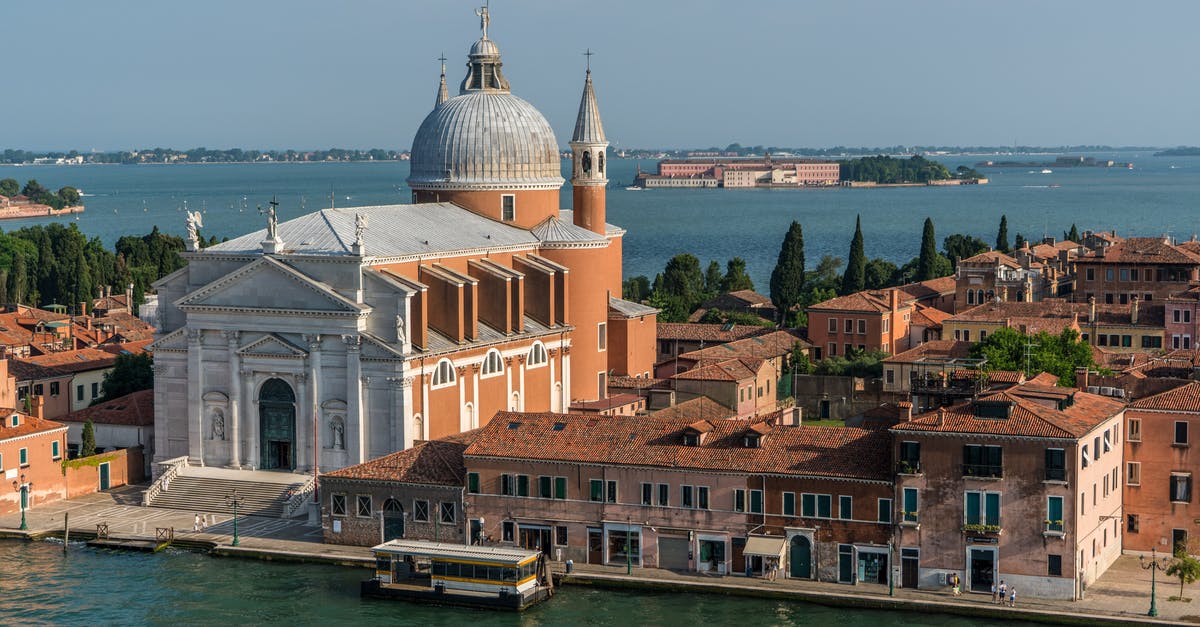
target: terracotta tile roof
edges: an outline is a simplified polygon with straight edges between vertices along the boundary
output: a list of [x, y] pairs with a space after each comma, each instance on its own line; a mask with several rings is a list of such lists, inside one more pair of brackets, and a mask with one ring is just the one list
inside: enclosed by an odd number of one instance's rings
[[0, 416], [8, 417], [15, 413], [20, 414], [19, 426], [13, 427], [8, 425], [12, 424], [7, 420], [0, 420], [0, 441], [12, 438], [58, 429], [66, 428], [65, 424], [51, 420], [41, 419], [18, 412], [11, 408], [0, 408]]
[[500, 412], [488, 423], [464, 453], [466, 457], [496, 457], [529, 460], [671, 468], [687, 468], [710, 471], [844, 477], [890, 482], [891, 438], [887, 432], [843, 427], [777, 427], [762, 439], [760, 448], [743, 447], [742, 437], [755, 423], [728, 420], [708, 421], [712, 428], [699, 446], [683, 445], [683, 433], [695, 418], [660, 419], [653, 416], [633, 417], [618, 416], [606, 417], [545, 413], [539, 414]]
[[41, 366], [18, 359], [14, 358], [8, 360], [8, 372], [12, 376], [19, 382], [34, 381], [57, 378], [66, 378], [71, 376], [70, 372], [51, 367]]
[[152, 426], [154, 422], [154, 403], [153, 390], [149, 389], [136, 392], [96, 405], [72, 412], [60, 418], [63, 422], [85, 422], [90, 419], [96, 424], [139, 426]]
[[1030, 385], [1044, 386], [1056, 386], [1059, 380], [1058, 376], [1048, 372], [1042, 372], [1027, 381]]
[[604, 410], [634, 404], [641, 401], [642, 397], [635, 394], [624, 393], [611, 395], [606, 398], [592, 401], [575, 402], [570, 404], [570, 409], [575, 410]]
[[956, 289], [956, 281], [954, 275], [940, 277], [919, 282], [902, 285], [897, 288], [911, 297], [918, 300], [936, 298], [945, 295], [951, 295], [955, 293]]
[[667, 323], [659, 322], [657, 326], [656, 337], [660, 340], [684, 340], [714, 342], [727, 342], [772, 332], [772, 328], [748, 325], [701, 324], [693, 323]]
[[463, 452], [479, 430], [461, 434], [457, 437], [418, 443], [411, 448], [328, 473], [322, 476], [332, 478], [395, 482], [426, 485], [461, 486], [465, 484], [466, 471], [463, 459]]
[[[808, 307], [808, 311], [821, 310], [882, 313], [890, 310], [890, 295], [885, 291], [862, 291], [834, 298]], [[911, 296], [902, 293], [899, 299], [899, 308], [909, 307], [905, 300], [911, 300]]]
[[719, 420], [736, 418], [735, 412], [706, 396], [698, 396], [698, 397], [681, 402], [673, 406], [664, 408], [650, 413], [651, 416], [661, 419], [672, 419], [701, 416], [711, 420]]
[[613, 376], [608, 378], [608, 387], [611, 389], [645, 389], [669, 387], [669, 381], [665, 379], [639, 377], [619, 376]]
[[1172, 245], [1162, 238], [1150, 237], [1131, 237], [1115, 243], [1106, 248], [1102, 255], [1094, 251], [1082, 256], [1077, 260], [1081, 263], [1105, 263], [1177, 264], [1200, 265], [1200, 255], [1181, 247]]
[[703, 381], [741, 381], [754, 378], [763, 360], [739, 359], [728, 359], [720, 361], [701, 361], [697, 367], [672, 375], [671, 379]]
[[1016, 259], [1011, 256], [999, 251], [990, 250], [975, 255], [966, 259], [960, 260], [959, 264], [999, 264], [1019, 269], [1020, 265]]
[[[895, 426], [893, 430], [975, 434], [1006, 435], [1076, 439], [1122, 411], [1124, 403], [1116, 399], [1065, 388], [1056, 388], [1028, 383], [984, 396], [979, 399], [928, 412]], [[980, 417], [976, 415], [977, 406], [1011, 403], [1011, 415], [1006, 418]], [[1067, 397], [1073, 398], [1073, 403], [1061, 410], [1047, 405]]]
[[52, 367], [69, 372], [81, 372], [102, 369], [112, 367], [116, 360], [116, 355], [102, 350], [91, 348], [84, 348], [75, 350], [53, 353], [20, 359], [13, 359], [13, 361], [25, 361], [35, 365]]
[[138, 354], [146, 352], [146, 347], [153, 342], [153, 338], [136, 341], [105, 343], [98, 346], [99, 349], [115, 355], [128, 354]]
[[695, 360], [736, 358], [769, 359], [790, 354], [798, 342], [803, 348], [811, 348], [811, 344], [794, 331], [786, 330], [779, 330], [756, 336], [681, 354], [680, 358]]
[[1197, 241], [1193, 235], [1193, 239], [1176, 244], [1177, 247], [1195, 255], [1200, 255], [1200, 241]]
[[960, 359], [968, 357], [972, 342], [949, 340], [933, 340], [919, 345], [913, 348], [885, 359], [884, 363], [910, 363], [932, 358], [941, 359], [953, 358]]
[[1149, 409], [1194, 412], [1200, 412], [1200, 382], [1193, 381], [1179, 387], [1157, 394], [1136, 400], [1130, 405], [1130, 409]]
[[[1064, 328], [1073, 319], [1078, 318], [1078, 325], [1086, 325], [1090, 312], [1090, 303], [1070, 302], [1060, 299], [1046, 299], [1038, 302], [1022, 302], [1006, 301], [985, 303], [959, 313], [947, 319], [951, 322], [1009, 322], [1008, 326], [1018, 328], [1019, 324], [1041, 328]], [[1104, 326], [1132, 326], [1132, 305], [1096, 304], [1097, 323]], [[1165, 319], [1165, 306], [1151, 302], [1139, 303], [1138, 327], [1162, 327]]]
[[912, 314], [910, 320], [910, 324], [918, 326], [923, 326], [927, 328], [940, 328], [944, 320], [953, 316], [951, 314], [932, 307], [917, 305]]

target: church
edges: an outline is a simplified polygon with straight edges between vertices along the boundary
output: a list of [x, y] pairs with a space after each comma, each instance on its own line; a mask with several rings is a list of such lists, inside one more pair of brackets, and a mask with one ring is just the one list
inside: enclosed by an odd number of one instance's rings
[[311, 473], [343, 467], [483, 425], [498, 411], [564, 412], [572, 402], [604, 398], [609, 376], [648, 376], [654, 368], [656, 309], [621, 300], [623, 229], [606, 222], [607, 145], [589, 67], [571, 142], [572, 208], [560, 209], [562, 170], [559, 144], [549, 123], [537, 109], [511, 92], [497, 44], [488, 37], [489, 15], [480, 11], [482, 35], [472, 46], [458, 96], [449, 97], [444, 66], [435, 104], [413, 138], [409, 176], [412, 204], [326, 209], [279, 223], [272, 204], [265, 229], [201, 249], [196, 231], [201, 216], [189, 215], [187, 266], [159, 280], [158, 336], [153, 345], [156, 462], [185, 457], [190, 465]]

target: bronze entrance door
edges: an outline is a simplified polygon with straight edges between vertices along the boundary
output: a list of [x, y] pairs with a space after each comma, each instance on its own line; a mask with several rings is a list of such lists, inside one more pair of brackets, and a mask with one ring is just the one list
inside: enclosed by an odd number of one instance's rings
[[264, 383], [259, 393], [261, 458], [261, 469], [293, 470], [296, 464], [295, 456], [296, 420], [295, 395], [290, 385], [281, 379], [273, 378]]

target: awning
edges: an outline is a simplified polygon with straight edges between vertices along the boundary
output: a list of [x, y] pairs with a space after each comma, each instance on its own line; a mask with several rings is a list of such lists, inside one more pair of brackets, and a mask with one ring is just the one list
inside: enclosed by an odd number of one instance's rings
[[786, 538], [775, 536], [749, 536], [742, 555], [749, 556], [774, 557], [782, 559], [786, 543]]

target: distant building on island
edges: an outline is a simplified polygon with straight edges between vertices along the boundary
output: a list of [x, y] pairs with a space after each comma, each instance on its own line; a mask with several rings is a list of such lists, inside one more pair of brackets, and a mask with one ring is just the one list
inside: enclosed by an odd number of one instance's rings
[[658, 174], [639, 173], [636, 184], [645, 188], [682, 187], [713, 188], [720, 187], [737, 188], [760, 187], [826, 187], [840, 185], [840, 164], [836, 162], [789, 157], [785, 158], [773, 158], [770, 154], [761, 158], [713, 157], [662, 160], [658, 164]]

